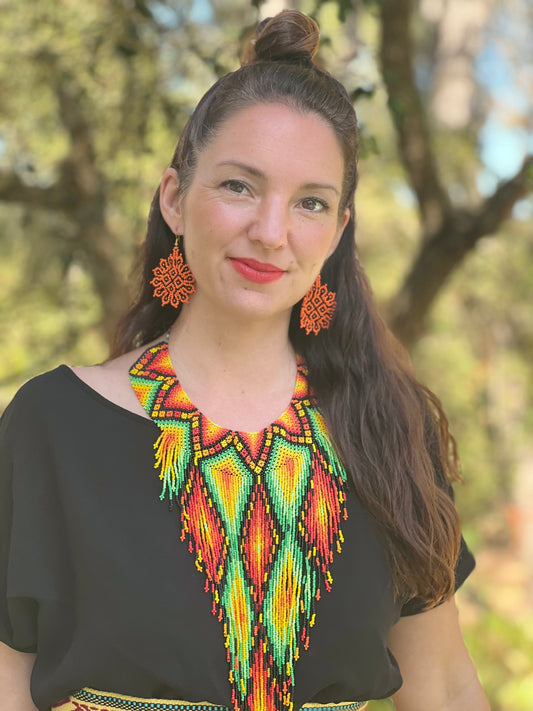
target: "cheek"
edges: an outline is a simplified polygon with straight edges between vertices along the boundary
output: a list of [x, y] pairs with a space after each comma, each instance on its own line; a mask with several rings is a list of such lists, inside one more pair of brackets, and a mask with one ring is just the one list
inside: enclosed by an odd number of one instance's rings
[[306, 225], [295, 237], [293, 241], [293, 249], [298, 258], [309, 262], [313, 267], [323, 262], [327, 257], [332, 244], [336, 236], [336, 222], [335, 226], [331, 225]]
[[245, 227], [247, 218], [244, 210], [240, 210], [217, 199], [207, 199], [198, 205], [194, 205], [194, 209], [189, 212], [189, 218], [186, 222], [186, 228], [194, 233], [194, 240], [200, 242], [199, 247], [207, 242], [214, 244], [224, 244]]

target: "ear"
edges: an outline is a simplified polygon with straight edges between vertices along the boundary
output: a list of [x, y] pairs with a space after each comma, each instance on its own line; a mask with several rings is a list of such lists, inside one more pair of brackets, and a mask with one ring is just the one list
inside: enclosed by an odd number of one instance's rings
[[339, 243], [345, 228], [350, 218], [350, 212], [349, 208], [346, 208], [344, 215], [342, 219], [338, 225], [337, 231], [328, 251], [326, 259], [330, 257], [336, 249]]
[[174, 168], [168, 168], [163, 174], [160, 186], [159, 202], [161, 213], [165, 221], [174, 234], [183, 234], [183, 220], [181, 206], [181, 197], [179, 194], [179, 181], [177, 173]]

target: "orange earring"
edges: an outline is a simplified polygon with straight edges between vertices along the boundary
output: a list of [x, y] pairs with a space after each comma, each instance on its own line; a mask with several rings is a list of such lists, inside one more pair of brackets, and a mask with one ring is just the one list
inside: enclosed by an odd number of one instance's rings
[[154, 288], [154, 297], [161, 298], [163, 306], [170, 304], [177, 309], [180, 304], [189, 302], [189, 296], [196, 292], [194, 276], [185, 261], [179, 247], [179, 236], [176, 235], [175, 245], [172, 252], [167, 259], [161, 258], [158, 266], [153, 269], [154, 278], [149, 282]]
[[322, 329], [328, 329], [334, 314], [336, 306], [336, 296], [335, 292], [329, 290], [326, 284], [322, 284], [320, 275], [318, 275], [315, 281], [304, 297], [301, 307], [300, 316], [300, 328], [305, 329], [307, 336], [312, 332], [316, 335]]

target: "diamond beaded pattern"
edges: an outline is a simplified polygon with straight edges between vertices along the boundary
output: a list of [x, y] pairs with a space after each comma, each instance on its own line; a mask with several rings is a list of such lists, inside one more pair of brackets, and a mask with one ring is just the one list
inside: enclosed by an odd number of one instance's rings
[[302, 651], [308, 648], [321, 590], [331, 590], [332, 580], [330, 569], [334, 550], [340, 551], [343, 538], [339, 523], [346, 517], [346, 473], [334, 451], [313, 396], [309, 393], [305, 365], [299, 361], [295, 392], [288, 408], [276, 421], [258, 433], [242, 433], [217, 426], [200, 413], [191, 402], [174, 374], [166, 341], [148, 349], [130, 369], [131, 383], [142, 405], [161, 430], [155, 449], [155, 466], [162, 481], [161, 499], [180, 502], [181, 538], [195, 558], [196, 567], [205, 575], [205, 590], [211, 594], [213, 611], [223, 626], [234, 711], [276, 711], [293, 709], [294, 666]]

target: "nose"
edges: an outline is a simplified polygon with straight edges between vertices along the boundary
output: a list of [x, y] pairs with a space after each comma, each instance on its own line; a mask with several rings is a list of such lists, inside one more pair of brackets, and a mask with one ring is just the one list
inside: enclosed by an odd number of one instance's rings
[[266, 249], [276, 249], [286, 244], [289, 230], [289, 211], [286, 202], [279, 196], [272, 196], [263, 198], [258, 205], [252, 222], [249, 227], [248, 233], [250, 238], [254, 241], [261, 242]]

